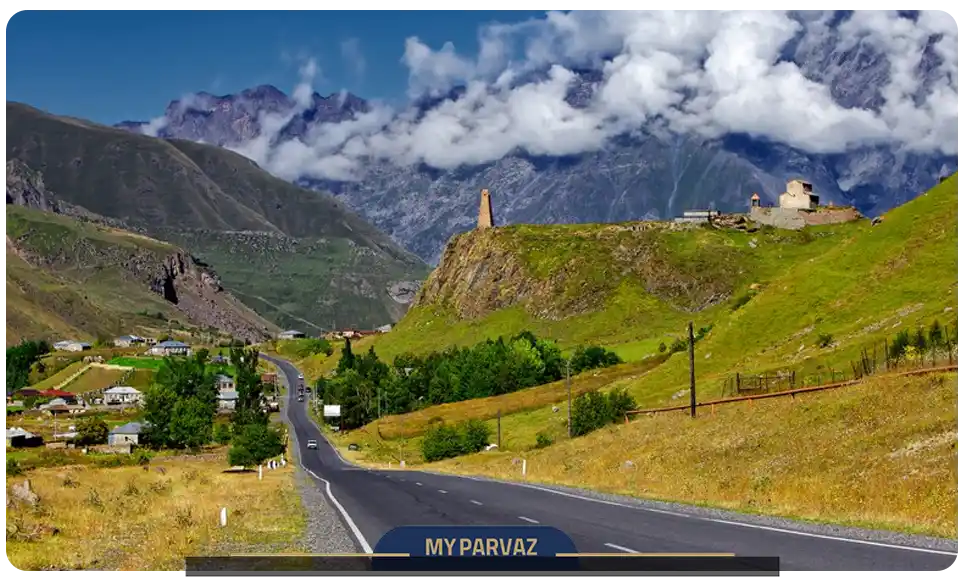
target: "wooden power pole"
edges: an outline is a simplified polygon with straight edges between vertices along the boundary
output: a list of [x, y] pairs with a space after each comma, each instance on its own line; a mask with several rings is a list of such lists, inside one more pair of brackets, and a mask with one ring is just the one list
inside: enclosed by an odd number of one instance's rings
[[566, 377], [568, 396], [568, 417], [567, 421], [568, 437], [572, 438], [572, 402], [571, 389], [570, 368], [571, 358], [568, 358], [566, 366]]
[[696, 391], [695, 368], [695, 343], [693, 331], [693, 323], [689, 322], [688, 328], [689, 350], [690, 382], [690, 409], [691, 417], [696, 417]]

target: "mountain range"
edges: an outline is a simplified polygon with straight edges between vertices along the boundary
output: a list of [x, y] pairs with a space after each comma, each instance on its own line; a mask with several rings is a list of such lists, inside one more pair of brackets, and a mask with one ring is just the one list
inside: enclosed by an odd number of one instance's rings
[[261, 170], [249, 159], [223, 148], [185, 140], [157, 139], [78, 119], [54, 116], [23, 104], [7, 102], [8, 203], [76, 217], [95, 215], [101, 224], [184, 248], [192, 258], [216, 270], [220, 283], [245, 305], [277, 326], [316, 334], [333, 326], [371, 328], [400, 319], [429, 268], [419, 258], [398, 245], [331, 195], [298, 187]]
[[[331, 192], [424, 261], [436, 264], [448, 239], [475, 226], [479, 190], [491, 191], [495, 218], [498, 223], [582, 223], [673, 218], [688, 208], [714, 208], [726, 211], [744, 211], [753, 192], [760, 193], [765, 202], [775, 202], [790, 178], [810, 180], [823, 202], [852, 206], [872, 217], [910, 200], [958, 168], [956, 156], [908, 152], [881, 145], [866, 146], [840, 154], [814, 154], [746, 134], [729, 134], [713, 139], [687, 134], [640, 129], [612, 138], [599, 150], [563, 156], [537, 156], [516, 150], [496, 161], [441, 170], [427, 165], [373, 160], [365, 164], [358, 179], [313, 178], [301, 173], [284, 177], [316, 190]], [[302, 139], [321, 126], [340, 127], [373, 108], [366, 100], [351, 93], [315, 94], [303, 103], [272, 86], [261, 86], [221, 97], [203, 92], [172, 102], [162, 116], [152, 121], [128, 121], [117, 125], [127, 130], [155, 132], [160, 137], [194, 140], [237, 149], [270, 132], [272, 147]], [[878, 110], [884, 103], [881, 91], [890, 74], [888, 58], [871, 42], [858, 41], [844, 50], [835, 40], [821, 43], [802, 42], [785, 47], [785, 57], [796, 63], [806, 77], [828, 86], [836, 104]], [[576, 108], [586, 106], [602, 79], [599, 70], [576, 70], [566, 100]], [[406, 114], [422, 115], [460, 97], [466, 88], [458, 86], [446, 93], [414, 102]], [[924, 90], [940, 73], [932, 42], [926, 48], [917, 71]], [[278, 130], [261, 125], [272, 115], [284, 115], [284, 126]]]

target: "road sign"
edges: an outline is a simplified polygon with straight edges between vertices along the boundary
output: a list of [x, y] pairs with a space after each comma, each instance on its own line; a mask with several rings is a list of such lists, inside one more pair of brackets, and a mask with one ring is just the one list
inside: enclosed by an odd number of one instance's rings
[[323, 409], [323, 413], [324, 417], [340, 417], [341, 413], [340, 405], [325, 405]]

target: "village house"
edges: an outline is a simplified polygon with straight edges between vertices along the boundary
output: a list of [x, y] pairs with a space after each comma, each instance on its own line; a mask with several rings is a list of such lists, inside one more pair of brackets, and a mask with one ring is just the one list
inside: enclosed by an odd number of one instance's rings
[[295, 330], [289, 330], [282, 332], [278, 335], [278, 339], [286, 340], [297, 339], [301, 339], [306, 337], [305, 333]]
[[60, 351], [82, 351], [91, 349], [91, 344], [84, 342], [69, 340], [62, 341], [59, 341], [53, 344], [53, 349]]
[[145, 338], [133, 335], [124, 335], [114, 339], [114, 345], [118, 347], [130, 347], [141, 344], [145, 343]]
[[183, 342], [171, 340], [169, 340], [158, 343], [149, 349], [149, 354], [156, 356], [187, 355], [191, 355], [191, 350], [189, 346]]
[[814, 194], [812, 184], [803, 180], [795, 179], [788, 182], [786, 187], [786, 191], [779, 196], [779, 204], [781, 208], [792, 209], [797, 209], [816, 210], [819, 205], [819, 196]]
[[377, 328], [376, 331], [380, 333], [388, 333], [390, 332], [392, 328], [392, 324], [387, 324]]
[[103, 402], [108, 405], [129, 404], [140, 404], [143, 399], [143, 394], [138, 390], [129, 386], [115, 386], [108, 389], [103, 392]]
[[235, 391], [235, 383], [233, 379], [229, 376], [222, 374], [218, 374], [216, 377], [216, 386], [218, 391]]
[[108, 438], [108, 445], [112, 446], [131, 445], [138, 445], [140, 436], [144, 433], [147, 423], [134, 421], [117, 427], [110, 431]]
[[83, 413], [87, 409], [85, 405], [81, 403], [69, 403], [63, 398], [58, 397], [43, 405], [38, 408], [42, 411], [45, 411], [51, 415]]
[[238, 392], [232, 389], [230, 390], [223, 390], [218, 392], [218, 406], [220, 410], [234, 411], [238, 397]]
[[6, 446], [9, 448], [34, 447], [43, 445], [43, 438], [30, 432], [18, 427], [14, 427], [6, 430]]

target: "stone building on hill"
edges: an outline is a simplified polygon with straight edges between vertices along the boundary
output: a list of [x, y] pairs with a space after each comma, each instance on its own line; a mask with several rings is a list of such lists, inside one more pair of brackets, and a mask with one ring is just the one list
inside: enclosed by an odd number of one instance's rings
[[779, 228], [797, 230], [809, 225], [823, 225], [847, 222], [862, 218], [861, 214], [853, 207], [821, 206], [819, 196], [814, 193], [812, 183], [795, 178], [787, 183], [786, 191], [779, 196], [779, 206], [773, 207], [762, 206], [759, 195], [754, 193], [750, 200], [750, 220], [762, 225], [767, 225]]

